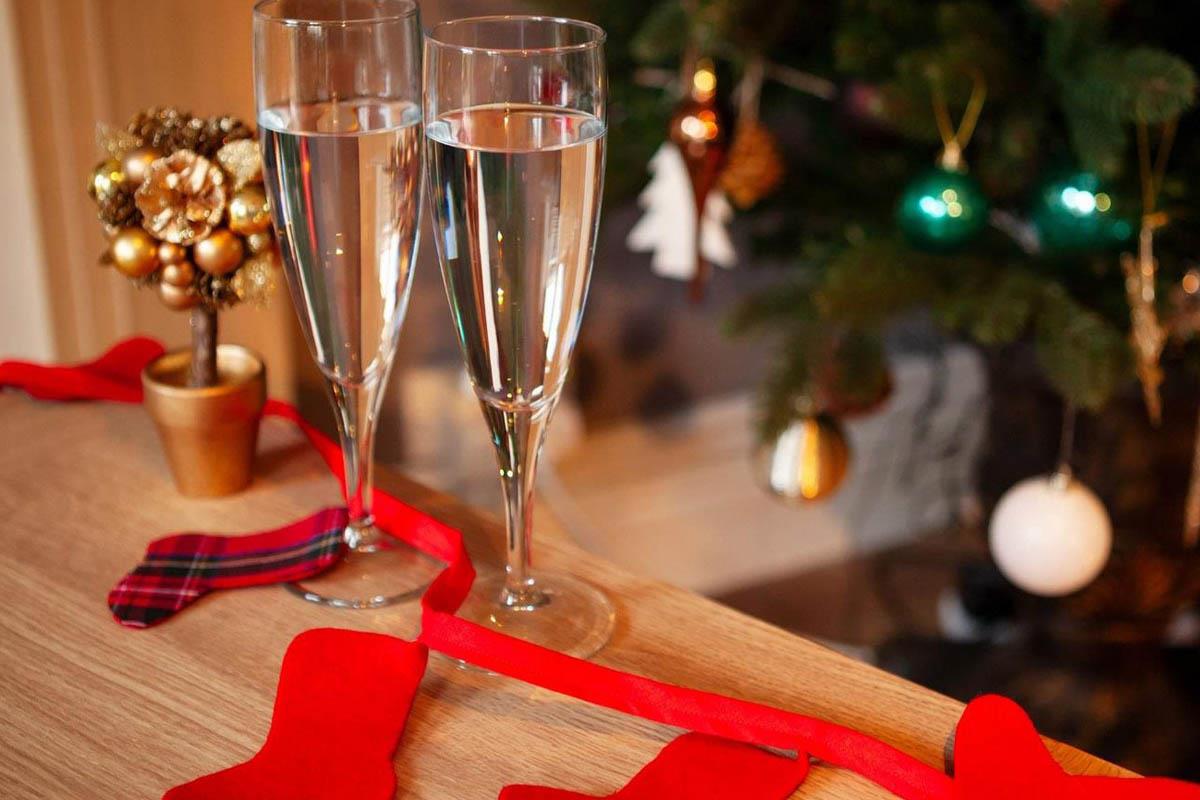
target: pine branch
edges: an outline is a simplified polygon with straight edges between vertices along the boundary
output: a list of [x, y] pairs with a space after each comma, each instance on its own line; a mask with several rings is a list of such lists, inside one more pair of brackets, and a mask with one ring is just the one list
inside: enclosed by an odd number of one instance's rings
[[1130, 351], [1126, 337], [1114, 326], [1094, 311], [1081, 306], [1058, 285], [1048, 287], [1043, 298], [1043, 311], [1037, 320], [1036, 345], [1037, 357], [1049, 383], [1068, 401], [1080, 407], [1096, 411], [1103, 407], [1121, 382], [1130, 378]]
[[1110, 47], [1094, 52], [1083, 62], [1079, 74], [1062, 85], [1069, 103], [1085, 113], [1116, 122], [1128, 124], [1161, 124], [1179, 116], [1194, 105], [1197, 81], [1196, 74], [1184, 60], [1164, 51], [1147, 47], [1124, 50]]

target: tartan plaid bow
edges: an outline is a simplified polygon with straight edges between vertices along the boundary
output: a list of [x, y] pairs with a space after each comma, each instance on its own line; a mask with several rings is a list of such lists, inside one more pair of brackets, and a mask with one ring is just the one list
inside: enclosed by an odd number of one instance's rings
[[298, 580], [318, 574], [336, 562], [343, 553], [343, 532], [349, 516], [345, 508], [327, 508], [287, 526], [251, 535], [227, 536], [193, 533], [176, 534], [152, 541], [141, 563], [117, 583], [108, 595], [108, 604], [116, 620], [124, 626], [143, 628], [162, 622], [211, 591]]

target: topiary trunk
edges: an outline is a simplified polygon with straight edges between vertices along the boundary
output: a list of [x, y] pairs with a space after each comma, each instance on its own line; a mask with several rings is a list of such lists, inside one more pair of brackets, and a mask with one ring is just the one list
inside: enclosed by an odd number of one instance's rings
[[218, 320], [216, 311], [202, 305], [194, 308], [191, 313], [190, 324], [192, 335], [192, 354], [188, 382], [188, 387], [208, 387], [217, 384], [217, 354]]

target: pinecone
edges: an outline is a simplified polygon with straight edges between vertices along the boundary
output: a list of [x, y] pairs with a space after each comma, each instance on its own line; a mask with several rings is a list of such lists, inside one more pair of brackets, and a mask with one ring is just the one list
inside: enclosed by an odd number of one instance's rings
[[104, 224], [122, 227], [139, 224], [140, 216], [135, 200], [135, 189], [121, 184], [111, 195], [97, 200], [98, 210], [98, 217]]
[[211, 117], [203, 121], [203, 125], [196, 144], [193, 148], [197, 153], [209, 159], [213, 159], [222, 146], [233, 141], [252, 138], [254, 133], [241, 119], [227, 115]]
[[175, 108], [164, 108], [154, 107], [138, 113], [132, 118], [127, 126], [128, 132], [138, 137], [145, 146], [150, 146], [164, 153], [169, 153], [177, 149], [176, 142], [181, 136], [181, 129], [188, 128], [193, 117], [188, 113]]
[[784, 164], [776, 138], [766, 127], [758, 123], [747, 123], [738, 127], [731, 144], [725, 166], [720, 177], [720, 185], [738, 208], [748, 209], [774, 190], [784, 178]]
[[198, 153], [204, 133], [204, 119], [189, 116], [183, 123], [173, 128], [164, 141], [164, 152], [169, 154], [184, 150], [189, 150]]
[[229, 276], [214, 276], [203, 272], [199, 278], [197, 284], [197, 292], [205, 306], [214, 310], [230, 306], [238, 302], [238, 297], [232, 285], [232, 281]]
[[129, 278], [130, 282], [138, 289], [152, 288], [158, 285], [161, 280], [161, 270], [157, 270], [145, 276]]

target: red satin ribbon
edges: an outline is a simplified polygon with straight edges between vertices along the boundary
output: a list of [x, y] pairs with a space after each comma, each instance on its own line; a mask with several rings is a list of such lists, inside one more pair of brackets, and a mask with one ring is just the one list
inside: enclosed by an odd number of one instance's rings
[[[736, 741], [811, 754], [822, 761], [849, 769], [907, 800], [950, 800], [965, 796], [946, 774], [891, 746], [846, 727], [764, 705], [665, 683], [574, 658], [490, 630], [454, 616], [472, 586], [475, 574], [459, 532], [381, 491], [375, 490], [375, 515], [383, 529], [448, 565], [423, 595], [420, 642], [449, 656], [537, 686], [646, 719]], [[142, 338], [122, 342], [97, 361], [75, 367], [55, 368], [15, 362], [0, 363], [0, 386], [18, 386], [35, 397], [58, 400], [85, 399], [137, 402], [141, 399], [140, 369], [163, 350], [156, 342]], [[273, 399], [266, 406], [264, 414], [289, 420], [300, 428], [339, 480], [344, 482], [341, 452], [335, 443], [302, 418], [295, 406]], [[1191, 800], [1200, 800], [1200, 787], [1175, 784]], [[1142, 782], [1116, 781], [1117, 785]]]

